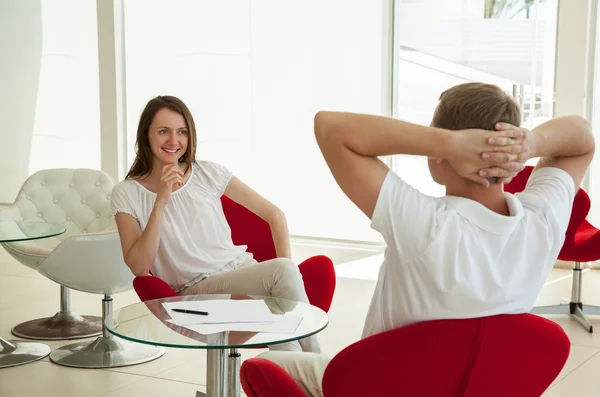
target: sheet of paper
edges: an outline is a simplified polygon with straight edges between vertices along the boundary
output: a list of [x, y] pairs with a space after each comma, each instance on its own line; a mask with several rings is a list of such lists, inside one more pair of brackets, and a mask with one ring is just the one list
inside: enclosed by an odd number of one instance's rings
[[[273, 315], [263, 300], [206, 300], [202, 301], [165, 302], [163, 305], [176, 325], [203, 324], [241, 323], [256, 322], [266, 322], [275, 321]], [[208, 315], [191, 314], [174, 312], [175, 308], [208, 312]]]
[[243, 323], [202, 324], [192, 324], [186, 325], [184, 327], [199, 333], [207, 335], [221, 332], [230, 331], [259, 332], [283, 334], [293, 334], [297, 329], [303, 318], [298, 316], [272, 315], [275, 317], [275, 321], [265, 322]]

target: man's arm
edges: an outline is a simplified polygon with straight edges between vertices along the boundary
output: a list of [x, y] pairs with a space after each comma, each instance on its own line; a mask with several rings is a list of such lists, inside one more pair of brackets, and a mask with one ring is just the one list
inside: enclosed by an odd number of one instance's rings
[[[459, 174], [483, 185], [488, 185], [487, 179], [478, 175], [480, 169], [495, 166], [505, 167], [505, 169], [495, 169], [495, 177], [513, 177], [512, 172], [520, 170], [520, 164], [513, 163], [517, 155], [510, 154], [520, 152], [521, 148], [517, 141], [523, 133], [519, 130], [511, 130], [492, 132], [477, 130], [454, 131], [418, 125], [386, 117], [350, 113], [332, 112], [320, 112], [315, 116], [314, 125], [316, 140], [332, 173], [343, 192], [371, 219], [388, 167], [376, 157], [397, 154], [422, 155], [427, 157], [447, 159]], [[496, 156], [501, 165], [482, 160], [481, 154], [486, 151], [505, 152], [503, 156]], [[502, 144], [491, 145], [487, 142], [489, 137], [502, 137]]]
[[[565, 116], [548, 121], [530, 131], [524, 130], [524, 145], [529, 146], [529, 150], [522, 153], [526, 156], [522, 161], [532, 158], [541, 157], [535, 169], [547, 167], [559, 168], [570, 174], [574, 181], [576, 189], [580, 185], [595, 152], [595, 143], [590, 123], [582, 117], [576, 116]], [[519, 128], [503, 123], [499, 123], [498, 130], [520, 129]], [[496, 158], [496, 155], [491, 155], [491, 158]], [[497, 144], [503, 144], [499, 140]]]
[[562, 169], [571, 175], [575, 183], [575, 188], [579, 187], [593, 157], [595, 150], [595, 141], [591, 129], [590, 123], [582, 117], [574, 116], [568, 116], [551, 120], [535, 128], [531, 132], [533, 136], [532, 157], [541, 157], [535, 169], [553, 167]]

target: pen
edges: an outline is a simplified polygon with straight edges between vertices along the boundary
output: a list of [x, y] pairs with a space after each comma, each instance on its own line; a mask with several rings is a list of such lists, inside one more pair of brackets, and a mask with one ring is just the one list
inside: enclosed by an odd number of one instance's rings
[[174, 312], [190, 314], [204, 315], [208, 315], [208, 312], [202, 311], [191, 310], [183, 309], [172, 309]]

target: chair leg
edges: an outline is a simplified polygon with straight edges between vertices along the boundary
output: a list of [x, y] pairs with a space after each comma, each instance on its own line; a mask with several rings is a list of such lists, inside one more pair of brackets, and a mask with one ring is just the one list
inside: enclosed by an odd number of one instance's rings
[[102, 321], [101, 317], [95, 316], [81, 316], [73, 311], [69, 310], [69, 296], [70, 292], [68, 288], [60, 285], [61, 297], [61, 310], [52, 317], [43, 318], [27, 321], [16, 326], [10, 331], [16, 336], [27, 339], [46, 340], [64, 340], [86, 338], [99, 335], [102, 331]]
[[[92, 342], [87, 342], [71, 344], [52, 351], [50, 354], [50, 360], [54, 363], [70, 367], [85, 368], [109, 368], [133, 365], [147, 362], [159, 358], [165, 353], [165, 348], [126, 341], [111, 334], [103, 327], [103, 334]], [[112, 297], [106, 294], [103, 300], [103, 321], [112, 313]]]
[[535, 307], [531, 312], [535, 314], [569, 314], [582, 324], [582, 325], [589, 333], [593, 333], [593, 327], [589, 320], [585, 316], [586, 314], [593, 315], [600, 315], [600, 307], [597, 306], [585, 305], [581, 302], [582, 278], [582, 270], [580, 262], [576, 262], [573, 269], [572, 288], [571, 300], [568, 305], [564, 304], [548, 306]]
[[4, 368], [33, 362], [41, 359], [47, 356], [51, 351], [50, 347], [44, 344], [40, 343], [24, 341], [8, 341], [0, 337], [0, 368]]

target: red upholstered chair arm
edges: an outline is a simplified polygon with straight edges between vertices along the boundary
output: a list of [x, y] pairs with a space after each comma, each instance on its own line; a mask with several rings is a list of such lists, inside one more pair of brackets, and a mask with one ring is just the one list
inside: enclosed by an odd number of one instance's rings
[[242, 388], [249, 397], [306, 397], [294, 380], [287, 372], [276, 364], [268, 360], [261, 358], [251, 358], [242, 363], [240, 371]]
[[165, 282], [157, 277], [149, 275], [150, 276], [136, 277], [133, 282], [133, 286], [141, 301], [145, 301], [157, 299], [177, 296], [177, 293]]
[[334, 265], [331, 259], [323, 255], [318, 255], [307, 259], [299, 265], [299, 270], [302, 275], [306, 292], [310, 303], [322, 309], [323, 311], [328, 312], [330, 308], [335, 290], [336, 284], [336, 278]]

